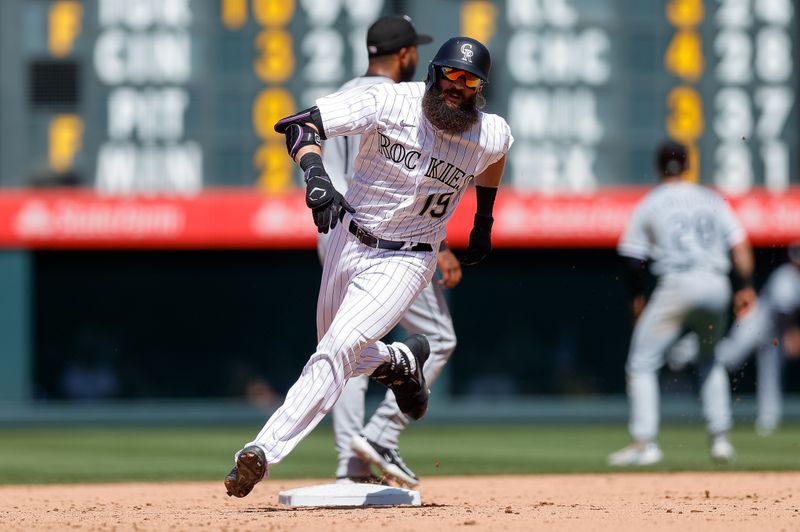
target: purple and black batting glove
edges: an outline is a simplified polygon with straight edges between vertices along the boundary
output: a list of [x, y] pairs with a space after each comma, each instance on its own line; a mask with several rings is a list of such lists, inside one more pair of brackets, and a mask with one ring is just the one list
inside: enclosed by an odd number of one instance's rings
[[312, 211], [313, 219], [319, 233], [326, 233], [334, 228], [343, 217], [345, 212], [354, 213], [354, 209], [333, 186], [324, 168], [320, 166], [311, 166], [305, 170], [306, 192], [306, 204]]

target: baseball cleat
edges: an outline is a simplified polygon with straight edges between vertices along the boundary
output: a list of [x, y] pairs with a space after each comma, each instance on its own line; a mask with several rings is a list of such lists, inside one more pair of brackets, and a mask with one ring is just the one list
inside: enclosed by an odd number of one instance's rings
[[766, 437], [771, 435], [778, 429], [779, 422], [774, 420], [768, 420], [757, 419], [755, 425], [756, 434], [762, 437]]
[[712, 437], [710, 450], [711, 458], [715, 461], [724, 463], [734, 461], [736, 454], [735, 449], [726, 435], [717, 435]]
[[765, 438], [773, 435], [776, 429], [774, 428], [767, 427], [757, 426], [755, 430], [757, 436]]
[[381, 446], [367, 439], [361, 435], [355, 435], [351, 441], [351, 447], [357, 456], [363, 460], [378, 467], [385, 476], [405, 486], [414, 487], [419, 483], [419, 479], [406, 465], [400, 456], [397, 449], [392, 449]]
[[243, 449], [237, 457], [236, 464], [225, 478], [224, 482], [228, 496], [233, 496], [241, 498], [246, 496], [252, 491], [253, 487], [267, 475], [267, 463], [264, 452], [260, 447], [254, 446], [250, 446]]
[[656, 464], [663, 458], [663, 454], [656, 442], [648, 442], [646, 443], [633, 443], [622, 449], [609, 455], [607, 461], [609, 466], [643, 466]]
[[[415, 334], [401, 341], [387, 346], [393, 353], [392, 360], [384, 363], [377, 367], [370, 377], [374, 380], [390, 388], [394, 393], [398, 406], [403, 413], [416, 420], [422, 418], [427, 410], [429, 393], [423, 372], [423, 367], [430, 353], [430, 346], [426, 336], [419, 334]], [[410, 357], [414, 357], [416, 366], [413, 372], [411, 369]], [[393, 356], [398, 352], [400, 357]]]

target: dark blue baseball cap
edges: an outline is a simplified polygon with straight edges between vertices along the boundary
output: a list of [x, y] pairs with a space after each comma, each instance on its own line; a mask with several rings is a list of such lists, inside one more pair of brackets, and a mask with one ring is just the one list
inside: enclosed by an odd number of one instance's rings
[[419, 45], [434, 42], [430, 35], [418, 34], [410, 17], [406, 15], [389, 15], [380, 18], [369, 27], [367, 34], [367, 49], [369, 56], [376, 56], [390, 54], [404, 47]]

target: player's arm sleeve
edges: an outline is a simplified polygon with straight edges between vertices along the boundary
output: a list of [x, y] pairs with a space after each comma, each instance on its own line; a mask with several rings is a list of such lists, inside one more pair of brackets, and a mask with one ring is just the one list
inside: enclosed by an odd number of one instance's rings
[[731, 248], [747, 240], [747, 234], [743, 226], [726, 200], [720, 197], [719, 200], [720, 207], [719, 208], [722, 232], [728, 247]]
[[378, 114], [378, 86], [360, 86], [340, 91], [316, 100], [316, 106], [318, 107], [327, 138], [345, 135], [355, 135], [364, 133], [377, 124]]
[[651, 244], [648, 235], [645, 204], [641, 203], [635, 210], [619, 242], [618, 251], [622, 258], [626, 285], [632, 298], [636, 298], [644, 295], [650, 249]]
[[491, 153], [487, 166], [494, 164], [506, 155], [513, 144], [514, 139], [509, 126], [506, 121], [499, 117], [497, 117], [496, 124], [492, 126], [497, 133], [494, 137], [493, 146], [488, 146]]
[[722, 235], [730, 251], [732, 267], [729, 274], [733, 289], [737, 291], [745, 289], [752, 289], [752, 278], [754, 267], [753, 253], [744, 228], [726, 200], [718, 195], [718, 214]]
[[645, 287], [648, 268], [648, 261], [630, 257], [622, 257], [624, 271], [624, 275], [626, 286], [632, 298], [636, 298], [645, 294]]
[[642, 261], [646, 261], [650, 257], [651, 243], [647, 227], [647, 222], [644, 204], [640, 204], [634, 211], [621, 237], [617, 250], [621, 256]]

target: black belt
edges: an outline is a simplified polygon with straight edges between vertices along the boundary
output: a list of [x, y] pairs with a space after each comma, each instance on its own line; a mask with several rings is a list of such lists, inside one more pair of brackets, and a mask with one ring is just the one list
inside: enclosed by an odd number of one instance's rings
[[369, 247], [392, 250], [401, 250], [429, 252], [433, 250], [432, 246], [427, 243], [420, 243], [393, 241], [381, 239], [367, 232], [363, 229], [352, 219], [349, 225], [349, 232], [355, 236], [361, 243]]

